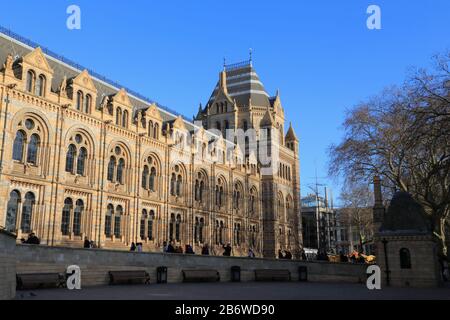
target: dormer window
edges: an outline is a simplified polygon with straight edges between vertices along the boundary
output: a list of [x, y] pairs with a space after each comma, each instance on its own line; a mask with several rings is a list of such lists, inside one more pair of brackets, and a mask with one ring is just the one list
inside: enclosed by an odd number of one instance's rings
[[84, 108], [86, 113], [90, 113], [91, 109], [92, 102], [92, 98], [91, 95], [87, 94], [84, 100]]
[[37, 79], [35, 87], [35, 95], [39, 96], [44, 97], [45, 90], [46, 80], [45, 76], [41, 74]]
[[30, 70], [27, 73], [26, 91], [30, 93], [33, 93], [33, 89], [35, 81], [35, 75], [34, 71]]
[[78, 111], [82, 111], [83, 101], [83, 93], [82, 91], [78, 91], [77, 94], [77, 102], [76, 107]]

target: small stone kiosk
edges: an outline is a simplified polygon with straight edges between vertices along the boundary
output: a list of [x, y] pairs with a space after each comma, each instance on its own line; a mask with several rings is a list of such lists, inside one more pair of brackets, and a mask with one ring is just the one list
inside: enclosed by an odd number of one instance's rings
[[397, 192], [393, 197], [387, 212], [383, 214], [380, 180], [375, 178], [375, 193], [374, 220], [376, 226], [380, 227], [375, 234], [375, 242], [377, 253], [377, 262], [382, 272], [382, 285], [400, 287], [436, 287], [442, 284], [437, 255], [437, 244], [433, 235], [430, 223], [422, 206], [414, 200], [410, 194], [403, 192]]
[[16, 259], [15, 255], [16, 241], [16, 237], [8, 232], [0, 229], [0, 300], [10, 300], [15, 298], [16, 290]]

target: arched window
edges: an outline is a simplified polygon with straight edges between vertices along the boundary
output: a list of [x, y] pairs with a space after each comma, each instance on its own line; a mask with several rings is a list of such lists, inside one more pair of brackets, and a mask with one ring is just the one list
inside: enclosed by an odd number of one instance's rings
[[155, 215], [154, 211], [151, 210], [148, 219], [148, 225], [147, 229], [148, 233], [148, 238], [149, 240], [153, 240], [153, 227]]
[[82, 216], [84, 209], [84, 204], [82, 200], [78, 200], [76, 203], [76, 206], [74, 211], [73, 228], [73, 234], [76, 236], [80, 236], [81, 234], [81, 226]]
[[114, 218], [114, 235], [116, 238], [120, 238], [121, 236], [121, 222], [123, 213], [123, 209], [121, 205], [117, 206], [116, 211]]
[[143, 209], [141, 218], [140, 227], [140, 236], [141, 240], [145, 240], [146, 232], [146, 228], [147, 214], [147, 210], [145, 209]]
[[403, 248], [400, 251], [400, 263], [401, 269], [410, 269], [412, 268], [411, 261], [411, 257], [409, 249]]
[[123, 113], [122, 125], [124, 128], [128, 128], [128, 111], [126, 110], [124, 110]]
[[21, 196], [19, 192], [20, 191], [15, 190], [10, 193], [10, 195], [9, 200], [7, 206], [6, 223], [5, 227], [7, 232], [8, 231], [14, 233], [16, 232], [17, 218], [18, 211], [20, 202], [21, 202]]
[[142, 188], [146, 190], [147, 190], [147, 183], [149, 175], [149, 169], [147, 165], [145, 165], [142, 173]]
[[194, 233], [194, 242], [197, 243], [199, 242], [199, 227], [200, 223], [199, 222], [199, 218], [197, 217], [195, 218]]
[[216, 245], [219, 245], [220, 244], [219, 239], [219, 231], [220, 233], [219, 229], [220, 231], [219, 226], [219, 221], [216, 220], [215, 229], [215, 241]]
[[156, 188], [155, 187], [156, 174], [156, 170], [153, 166], [151, 169], [151, 170], [149, 182], [149, 187], [150, 191], [155, 192]]
[[170, 191], [172, 196], [176, 196], [176, 176], [174, 172], [171, 177], [171, 186]]
[[195, 201], [199, 201], [199, 182], [200, 181], [196, 180], [194, 190], [195, 188], [195, 192], [194, 197]]
[[31, 70], [30, 69], [27, 73], [27, 77], [26, 88], [27, 92], [32, 93], [33, 93], [33, 90], [35, 78], [35, 73]]
[[182, 223], [181, 217], [179, 214], [176, 219], [176, 223], [175, 236], [176, 241], [180, 242], [181, 240], [181, 221]]
[[83, 103], [83, 92], [79, 91], [77, 93], [77, 102], [76, 107], [78, 111], [82, 111]]
[[22, 131], [21, 130], [17, 131], [15, 139], [13, 145], [13, 160], [19, 161], [22, 162], [23, 160], [24, 146], [26, 138], [26, 134]]
[[43, 97], [44, 95], [45, 89], [45, 85], [46, 79], [44, 75], [40, 75], [37, 79], [36, 81], [35, 90], [35, 95]]
[[33, 134], [30, 139], [30, 141], [28, 145], [27, 158], [27, 162], [34, 165], [37, 165], [38, 154], [40, 145], [40, 138], [37, 134]]
[[171, 217], [169, 225], [169, 237], [170, 241], [173, 241], [174, 239], [174, 235], [175, 219], [175, 215], [173, 214], [171, 214]]
[[183, 179], [181, 175], [179, 175], [177, 179], [177, 183], [176, 194], [178, 197], [181, 197], [182, 193], [182, 187]]
[[67, 198], [64, 203], [63, 212], [62, 210], [61, 229], [62, 235], [66, 236], [70, 234], [70, 220], [71, 214], [73, 207], [73, 203], [72, 199], [68, 198]]
[[81, 176], [84, 176], [85, 174], [85, 165], [87, 157], [87, 151], [83, 146], [80, 150], [78, 157], [77, 164], [77, 174]]
[[124, 184], [124, 176], [125, 164], [125, 160], [122, 158], [121, 158], [118, 163], [117, 172], [117, 179], [116, 179], [120, 184]]
[[223, 238], [224, 232], [224, 222], [222, 221], [220, 221], [219, 232], [219, 244], [223, 245], [224, 243], [224, 236]]
[[113, 234], [111, 232], [113, 231], [111, 230], [112, 224], [112, 220], [114, 213], [114, 208], [112, 204], [109, 204], [107, 208], [106, 214], [105, 217], [105, 234], [108, 238], [109, 237]]
[[202, 182], [201, 180], [200, 184], [199, 195], [199, 200], [202, 201], [203, 201], [203, 194], [205, 185], [203, 180]]
[[85, 105], [84, 107], [85, 113], [89, 113], [91, 112], [92, 98], [88, 93], [85, 98]]
[[153, 137], [154, 129], [153, 123], [150, 119], [148, 129], [148, 134], [151, 139]]
[[203, 231], [205, 222], [204, 218], [202, 218], [200, 219], [199, 230], [199, 242], [202, 243], [204, 242]]
[[154, 136], [153, 134], [154, 139], [159, 139], [159, 124], [157, 123], [155, 123], [154, 128]]
[[120, 107], [118, 109], [117, 107], [116, 114], [116, 125], [121, 125], [122, 117], [122, 111]]
[[116, 165], [116, 158], [113, 156], [111, 156], [108, 166], [107, 180], [111, 182], [114, 182], [114, 176]]
[[31, 231], [31, 224], [33, 212], [33, 208], [35, 203], [35, 195], [30, 192], [26, 194], [22, 209], [22, 214], [21, 229], [23, 233], [30, 233]]
[[66, 156], [66, 166], [65, 171], [71, 173], [75, 172], [74, 171], [74, 165], [76, 154], [76, 149], [75, 145], [71, 144], [68, 149]]

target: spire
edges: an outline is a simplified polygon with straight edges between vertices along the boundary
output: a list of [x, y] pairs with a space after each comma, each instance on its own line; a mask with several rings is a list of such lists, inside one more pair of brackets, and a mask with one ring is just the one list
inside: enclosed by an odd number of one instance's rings
[[292, 126], [292, 122], [291, 121], [286, 137], [286, 141], [298, 141], [298, 139]]

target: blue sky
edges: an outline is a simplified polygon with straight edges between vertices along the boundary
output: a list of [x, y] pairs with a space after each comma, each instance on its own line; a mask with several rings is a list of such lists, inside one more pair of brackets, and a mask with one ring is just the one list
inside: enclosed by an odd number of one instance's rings
[[[316, 167], [320, 182], [334, 188], [334, 198], [338, 197], [340, 185], [327, 178], [327, 150], [330, 144], [339, 141], [343, 133], [340, 127], [347, 109], [392, 84], [401, 84], [410, 66], [428, 66], [432, 55], [450, 48], [450, 0], [418, 1], [397, 0], [393, 1], [370, 0], [322, 1], [184, 1], [160, 1], [52, 0], [5, 2], [0, 13], [0, 24], [71, 59], [190, 117], [198, 110], [198, 104], [206, 102], [217, 80], [225, 56], [230, 63], [247, 59], [249, 48], [253, 48], [254, 65], [269, 94], [273, 94], [279, 89], [287, 118], [291, 120], [301, 141], [302, 189], [303, 194], [310, 192], [309, 186], [314, 183]], [[81, 7], [82, 30], [71, 30], [66, 29], [66, 9], [71, 3]], [[382, 15], [382, 30], [368, 30], [366, 8], [372, 4], [380, 5]]]

